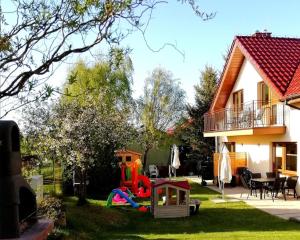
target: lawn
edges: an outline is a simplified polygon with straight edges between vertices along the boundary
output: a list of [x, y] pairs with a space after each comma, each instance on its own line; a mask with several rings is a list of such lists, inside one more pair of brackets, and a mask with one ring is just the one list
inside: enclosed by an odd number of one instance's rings
[[[213, 203], [210, 199], [218, 196], [218, 193], [202, 187], [197, 184], [192, 184], [191, 198], [201, 199], [202, 204], [198, 215], [192, 216], [187, 218], [173, 219], [153, 219], [149, 213], [142, 213], [129, 207], [118, 207], [108, 208], [104, 207], [106, 202], [102, 201], [90, 200], [88, 206], [77, 207], [75, 198], [65, 198], [67, 214], [68, 227], [66, 231], [65, 239], [154, 239], [158, 240], [185, 239], [245, 239], [249, 240], [256, 239], [275, 239], [286, 240], [300, 239], [300, 224], [280, 219], [258, 210], [251, 207], [242, 202], [218, 204]], [[146, 205], [150, 202], [142, 202]]]

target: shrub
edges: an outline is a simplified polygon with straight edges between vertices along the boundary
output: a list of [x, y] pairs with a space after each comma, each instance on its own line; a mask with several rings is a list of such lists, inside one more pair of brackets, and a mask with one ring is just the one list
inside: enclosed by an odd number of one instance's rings
[[55, 197], [49, 196], [48, 196], [41, 202], [38, 208], [38, 214], [41, 216], [43, 216], [53, 220], [55, 226], [65, 226], [66, 224], [65, 217], [65, 213], [63, 205], [62, 200]]

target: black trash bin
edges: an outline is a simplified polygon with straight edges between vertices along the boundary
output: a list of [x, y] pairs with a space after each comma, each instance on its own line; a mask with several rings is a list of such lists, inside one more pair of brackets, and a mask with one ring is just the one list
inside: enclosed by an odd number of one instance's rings
[[212, 180], [214, 179], [213, 168], [213, 161], [209, 160], [211, 159], [206, 159], [208, 160], [201, 161], [201, 173], [202, 181], [202, 185], [207, 185], [206, 180]]

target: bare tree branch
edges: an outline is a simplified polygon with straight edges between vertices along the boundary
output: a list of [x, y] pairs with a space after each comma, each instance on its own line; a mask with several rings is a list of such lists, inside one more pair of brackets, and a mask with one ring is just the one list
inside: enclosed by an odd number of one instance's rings
[[[156, 52], [160, 51], [170, 45], [184, 57], [184, 53], [177, 48], [176, 43], [166, 43], [157, 49], [152, 48], [146, 38], [145, 34], [152, 16], [152, 12], [157, 6], [169, 2], [165, 0], [134, 0], [130, 1], [118, 0], [95, 0], [91, 1], [73, 0], [7, 0], [5, 6], [1, 6], [0, 17], [0, 99], [5, 99], [13, 96], [22, 97], [32, 89], [39, 86], [41, 81], [41, 76], [50, 75], [53, 68], [53, 65], [64, 61], [70, 56], [74, 54], [80, 54], [89, 51], [94, 47], [102, 43], [106, 43], [109, 45], [118, 44], [131, 33], [135, 31], [141, 32], [147, 46], [151, 51]], [[206, 20], [211, 18], [215, 15], [202, 12], [195, 2], [191, 0], [185, 1], [176, 0], [179, 2], [188, 4], [201, 19]]]

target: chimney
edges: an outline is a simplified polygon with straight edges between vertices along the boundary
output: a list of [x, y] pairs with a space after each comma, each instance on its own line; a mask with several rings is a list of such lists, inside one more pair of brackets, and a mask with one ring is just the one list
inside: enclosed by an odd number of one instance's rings
[[264, 32], [261, 32], [257, 31], [251, 36], [255, 37], [266, 38], [270, 38], [272, 34], [273, 33], [266, 31], [268, 30], [264, 30]]

